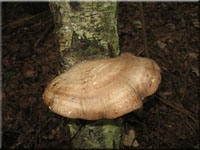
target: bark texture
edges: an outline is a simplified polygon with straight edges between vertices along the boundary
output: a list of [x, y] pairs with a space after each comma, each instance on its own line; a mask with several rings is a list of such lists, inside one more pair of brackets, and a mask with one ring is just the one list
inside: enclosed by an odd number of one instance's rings
[[116, 15], [117, 7], [117, 3], [111, 2], [51, 2], [50, 4], [50, 8], [54, 18], [55, 27], [57, 39], [57, 42], [61, 56], [62, 64], [62, 71], [69, 68], [71, 66], [80, 61], [88, 59], [101, 58], [118, 56], [119, 52], [119, 41], [117, 29], [117, 19]]
[[[55, 30], [58, 48], [58, 50], [60, 53], [60, 67], [59, 71], [63, 72], [78, 62], [90, 59], [113, 57], [119, 55], [119, 41], [117, 29], [117, 18], [116, 14], [117, 8], [117, 2], [58, 2], [54, 1], [49, 3], [51, 11], [53, 15], [55, 26]], [[123, 130], [123, 119], [119, 118], [114, 120], [110, 120], [104, 119], [96, 121], [87, 121], [75, 119], [71, 119], [68, 125], [70, 129], [72, 141], [72, 147], [81, 149], [102, 148], [107, 149], [120, 148]]]

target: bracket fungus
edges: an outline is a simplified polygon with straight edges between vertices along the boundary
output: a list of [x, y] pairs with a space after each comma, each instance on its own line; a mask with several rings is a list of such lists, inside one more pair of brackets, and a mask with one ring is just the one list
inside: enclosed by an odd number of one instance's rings
[[99, 119], [104, 118], [112, 119], [123, 115], [142, 107], [142, 100], [146, 97], [153, 94], [157, 89], [161, 81], [160, 69], [156, 62], [151, 59], [141, 57], [137, 57], [129, 53], [125, 53], [120, 56], [116, 58], [112, 58], [95, 60], [82, 62], [75, 65], [65, 72], [56, 77], [46, 88], [44, 94], [44, 100], [45, 104], [49, 106], [52, 111], [60, 115], [70, 118], [79, 118], [89, 120], [95, 120]]

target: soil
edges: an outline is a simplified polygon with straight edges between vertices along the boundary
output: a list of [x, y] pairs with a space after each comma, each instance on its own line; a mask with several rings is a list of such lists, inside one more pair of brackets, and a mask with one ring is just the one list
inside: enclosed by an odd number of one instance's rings
[[[145, 21], [146, 37], [144, 36], [141, 15], [141, 5], [138, 3], [129, 2], [119, 3], [118, 12], [118, 22], [121, 53], [126, 52], [130, 52], [139, 56], [145, 56], [145, 51], [149, 50], [149, 56], [157, 62], [162, 70], [162, 82], [159, 88], [155, 94], [147, 98], [142, 109], [138, 115], [134, 113], [130, 113], [124, 116], [126, 119], [126, 127], [133, 128], [136, 132], [137, 148], [189, 148], [198, 149], [200, 136], [199, 127], [199, 93], [200, 89], [199, 82], [199, 48], [200, 46], [199, 37], [198, 7], [197, 3], [170, 2], [160, 3], [156, 2], [150, 3], [143, 3], [143, 9]], [[2, 100], [2, 148], [70, 148], [70, 137], [69, 132], [65, 127], [68, 121], [67, 119], [53, 113], [49, 109], [43, 102], [42, 95], [46, 86], [58, 73], [58, 55], [56, 51], [56, 47], [53, 22], [53, 18], [48, 7], [48, 3], [18, 2], [7, 3], [2, 2], [2, 90], [1, 94]], [[136, 148], [130, 145], [125, 148]]]

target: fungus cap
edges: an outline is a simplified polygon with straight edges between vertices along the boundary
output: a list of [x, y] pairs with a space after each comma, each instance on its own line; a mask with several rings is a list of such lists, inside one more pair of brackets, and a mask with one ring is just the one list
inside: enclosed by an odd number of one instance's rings
[[150, 59], [141, 57], [137, 57], [129, 53], [126, 53], [116, 58], [101, 59], [97, 60], [89, 61], [82, 62], [75, 65], [67, 71], [61, 74], [54, 79], [46, 88], [44, 94], [44, 100], [45, 104], [49, 106], [52, 111], [60, 115], [70, 118], [79, 118], [89, 120], [95, 120], [99, 119], [104, 118], [112, 119], [123, 115], [142, 107], [142, 101], [145, 97], [153, 94], [157, 89], [161, 81], [160, 69], [156, 62]]

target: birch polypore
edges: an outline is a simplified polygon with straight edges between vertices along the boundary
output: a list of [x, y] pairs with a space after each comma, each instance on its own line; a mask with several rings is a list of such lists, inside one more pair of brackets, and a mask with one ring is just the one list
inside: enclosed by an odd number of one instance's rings
[[103, 59], [90, 61], [86, 61], [75, 65], [70, 69], [62, 74], [56, 77], [46, 88], [44, 94], [44, 100], [45, 104], [49, 106], [52, 111], [60, 115], [70, 118], [79, 118], [89, 120], [94, 120], [103, 118], [107, 118], [112, 119], [123, 115], [142, 107], [142, 99], [148, 96], [153, 94], [157, 89], [161, 81], [160, 69], [156, 62], [150, 59], [141, 57], [136, 57], [129, 53], [126, 53], [116, 58]]

